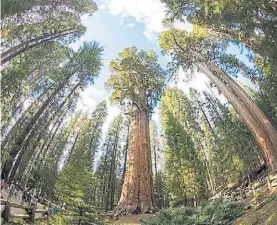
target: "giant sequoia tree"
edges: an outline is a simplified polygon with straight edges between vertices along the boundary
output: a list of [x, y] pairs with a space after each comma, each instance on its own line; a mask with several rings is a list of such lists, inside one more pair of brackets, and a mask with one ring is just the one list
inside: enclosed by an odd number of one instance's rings
[[158, 62], [157, 55], [151, 50], [147, 52], [143, 51], [139, 51], [134, 47], [124, 49], [120, 54], [118, 58], [110, 63], [110, 69], [112, 74], [106, 85], [108, 89], [113, 89], [111, 99], [118, 102], [131, 105], [132, 109], [132, 117], [130, 126], [129, 145], [127, 159], [127, 166], [120, 200], [114, 212], [115, 215], [138, 212], [143, 213], [150, 212], [153, 208], [153, 199], [152, 176], [150, 144], [149, 125], [149, 114], [160, 98], [167, 74], [161, 67]]
[[192, 33], [186, 33], [180, 30], [174, 29], [162, 33], [160, 39], [160, 44], [163, 50], [172, 56], [172, 60], [171, 67], [174, 71], [178, 70], [180, 66], [185, 70], [194, 70], [195, 68], [207, 75], [207, 76], [224, 95], [233, 106], [255, 139], [257, 144], [263, 153], [264, 160], [270, 170], [277, 170], [277, 132], [263, 112], [243, 89], [228, 75], [237, 75], [238, 72], [245, 73], [249, 75], [243, 64], [231, 56], [224, 54], [222, 49], [226, 48], [226, 43], [208, 37], [205, 29], [196, 28]]

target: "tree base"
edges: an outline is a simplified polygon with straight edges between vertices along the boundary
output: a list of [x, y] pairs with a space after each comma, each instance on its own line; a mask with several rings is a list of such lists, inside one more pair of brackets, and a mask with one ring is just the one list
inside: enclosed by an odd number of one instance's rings
[[112, 212], [114, 218], [119, 218], [117, 217], [133, 214], [141, 214], [154, 213], [153, 208], [147, 204], [145, 203], [141, 203], [139, 207], [139, 204], [131, 204], [126, 201], [121, 201]]

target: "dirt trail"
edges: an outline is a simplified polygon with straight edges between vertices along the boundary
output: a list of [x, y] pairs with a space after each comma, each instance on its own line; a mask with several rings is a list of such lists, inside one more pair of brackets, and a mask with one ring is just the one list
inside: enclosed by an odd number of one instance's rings
[[128, 215], [121, 217], [120, 216], [118, 220], [110, 220], [106, 221], [105, 225], [141, 225], [141, 219], [146, 219], [154, 215], [152, 214], [131, 214], [133, 215]]

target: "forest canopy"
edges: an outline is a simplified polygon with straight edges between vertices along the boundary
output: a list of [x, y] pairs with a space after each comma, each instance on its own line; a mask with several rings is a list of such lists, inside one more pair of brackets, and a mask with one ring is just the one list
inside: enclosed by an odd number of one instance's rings
[[[100, 215], [109, 214], [116, 218], [130, 214], [151, 214], [160, 210], [157, 216], [142, 223], [147, 224], [178, 224], [182, 220], [192, 224], [225, 222], [229, 224], [242, 214], [243, 204], [249, 200], [246, 189], [256, 198], [259, 193], [254, 183], [261, 180], [269, 191], [276, 185], [277, 159], [277, 15], [277, 4], [273, 1], [258, 0], [254, 2], [250, 0], [210, 1], [158, 0], [141, 14], [131, 10], [121, 14], [111, 8], [113, 3], [97, 4], [91, 0], [80, 1], [70, 0], [23, 1], [3, 0], [1, 4], [1, 164], [1, 192], [7, 201], [16, 201], [13, 184], [22, 196], [22, 206], [27, 192], [31, 199], [40, 200], [39, 204], [45, 204], [46, 200], [50, 209], [58, 205], [66, 211], [50, 218], [51, 224], [68, 224], [72, 222], [103, 223]], [[152, 30], [156, 32], [151, 41], [141, 37], [139, 23], [144, 23], [146, 37]], [[147, 13], [156, 15], [155, 10], [164, 17], [152, 24]], [[220, 199], [212, 203], [207, 203], [222, 195], [232, 201], [240, 200], [239, 204]], [[135, 18], [136, 23], [125, 24], [128, 16]], [[117, 5], [119, 11], [133, 5], [122, 5]], [[143, 5], [138, 4], [137, 10], [142, 10]], [[183, 29], [188, 24], [192, 29]], [[239, 194], [234, 194], [239, 188]]]

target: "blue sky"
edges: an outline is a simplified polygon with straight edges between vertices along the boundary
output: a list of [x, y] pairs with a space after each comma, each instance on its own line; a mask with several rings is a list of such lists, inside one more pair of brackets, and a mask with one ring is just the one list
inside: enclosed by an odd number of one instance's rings
[[[104, 47], [103, 62], [103, 67], [99, 77], [94, 84], [89, 87], [82, 93], [81, 98], [78, 104], [78, 108], [87, 111], [92, 111], [98, 103], [104, 99], [108, 99], [109, 93], [105, 90], [104, 85], [109, 76], [109, 62], [117, 57], [117, 56], [125, 47], [135, 46], [140, 50], [145, 50], [152, 49], [159, 54], [159, 60], [161, 65], [165, 68], [167, 60], [166, 57], [161, 55], [158, 40], [159, 33], [164, 30], [162, 25], [162, 21], [165, 16], [165, 6], [158, 0], [97, 0], [98, 9], [93, 16], [84, 15], [82, 18], [82, 23], [87, 29], [85, 35], [79, 40], [71, 46], [76, 49], [85, 41], [97, 41]], [[200, 74], [188, 84], [182, 81], [185, 75], [181, 70], [179, 76], [179, 80], [176, 85], [185, 92], [188, 92], [190, 86], [200, 91], [207, 90], [206, 84], [208, 80], [205, 75]], [[107, 129], [108, 125], [112, 120], [120, 111], [116, 106], [112, 106], [108, 103], [108, 117], [104, 126], [104, 133]], [[189, 23], [178, 23], [174, 24], [177, 28], [189, 31], [193, 28]], [[233, 54], [239, 54], [240, 50], [234, 46], [228, 50]], [[152, 118], [158, 122], [159, 118], [159, 109], [157, 108]], [[244, 83], [248, 81], [240, 76], [239, 82]], [[223, 96], [218, 96], [222, 101], [226, 101]], [[239, 56], [244, 60], [245, 56]], [[175, 85], [174, 81], [171, 85]]]
[[[145, 50], [152, 49], [159, 54], [159, 59], [160, 63], [164, 68], [166, 65], [166, 58], [160, 54], [160, 49], [158, 43], [158, 32], [155, 30], [146, 36], [145, 32], [147, 28], [144, 22], [138, 22], [134, 16], [128, 15], [124, 15], [120, 13], [116, 15], [110, 11], [113, 9], [108, 9], [109, 3], [105, 1], [97, 1], [98, 9], [96, 13], [92, 16], [88, 16], [86, 15], [82, 17], [82, 23], [87, 29], [85, 35], [80, 38], [76, 43], [72, 44], [72, 48], [76, 49], [85, 41], [96, 41], [100, 43], [100, 45], [104, 47], [103, 58], [103, 65], [101, 73], [95, 84], [90, 86], [82, 93], [82, 97], [77, 107], [86, 111], [92, 111], [98, 103], [104, 99], [108, 99], [109, 93], [105, 90], [104, 85], [109, 76], [109, 64], [111, 60], [115, 59], [124, 48], [132, 46], [136, 46], [140, 50]], [[104, 130], [106, 130], [113, 117], [119, 113], [119, 109], [115, 106], [108, 104], [108, 119], [104, 126]]]
[[[83, 41], [90, 41], [94, 40], [100, 43], [100, 46], [104, 47], [103, 61], [104, 65], [101, 75], [97, 81], [96, 86], [101, 84], [106, 81], [109, 75], [108, 65], [111, 60], [115, 59], [120, 52], [126, 47], [135, 46], [140, 50], [141, 49], [145, 50], [152, 49], [158, 53], [161, 52], [157, 41], [149, 40], [146, 37], [143, 33], [144, 31], [144, 25], [140, 23], [136, 23], [135, 27], [128, 27], [128, 24], [135, 24], [133, 19], [129, 16], [125, 19], [123, 25], [119, 16], [114, 16], [109, 13], [103, 9], [99, 9], [95, 15], [90, 17], [85, 15], [82, 19], [82, 22], [87, 28], [85, 35], [81, 37], [81, 39], [73, 45], [75, 48], [80, 45]], [[162, 60], [162, 56], [160, 56], [160, 63], [165, 65], [164, 60]]]

